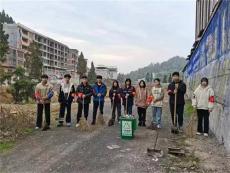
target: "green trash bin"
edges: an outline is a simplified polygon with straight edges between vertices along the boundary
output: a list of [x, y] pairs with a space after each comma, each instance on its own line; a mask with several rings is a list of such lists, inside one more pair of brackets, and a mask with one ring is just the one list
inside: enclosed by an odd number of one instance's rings
[[136, 129], [136, 119], [131, 117], [121, 117], [120, 120], [121, 124], [120, 122], [120, 128], [121, 138], [124, 139], [133, 139], [134, 137], [134, 132]]

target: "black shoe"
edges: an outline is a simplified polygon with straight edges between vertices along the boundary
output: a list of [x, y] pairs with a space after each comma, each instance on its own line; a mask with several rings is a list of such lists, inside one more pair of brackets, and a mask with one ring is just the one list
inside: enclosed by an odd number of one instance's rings
[[46, 125], [45, 127], [44, 125], [44, 129], [43, 127], [42, 131], [46, 131], [50, 129], [50, 127]]
[[114, 125], [114, 120], [110, 119], [108, 123], [108, 126], [110, 126]]
[[95, 125], [95, 124], [94, 120], [91, 124], [91, 125]]
[[63, 127], [63, 123], [59, 123], [58, 122], [57, 127]]
[[145, 122], [142, 122], [142, 126], [145, 127], [146, 127], [146, 126]]
[[142, 123], [140, 122], [139, 121], [138, 126], [142, 126]]

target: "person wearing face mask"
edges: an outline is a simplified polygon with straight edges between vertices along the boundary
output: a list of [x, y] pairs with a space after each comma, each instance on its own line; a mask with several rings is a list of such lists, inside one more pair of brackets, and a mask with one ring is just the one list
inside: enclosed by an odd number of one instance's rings
[[41, 77], [41, 81], [40, 83], [36, 85], [35, 90], [35, 97], [37, 104], [37, 111], [36, 128], [34, 129], [38, 129], [42, 128], [43, 110], [44, 108], [45, 110], [45, 118], [46, 122], [42, 130], [45, 131], [49, 129], [50, 129], [50, 105], [51, 99], [53, 95], [53, 87], [48, 81], [48, 75], [44, 74]]
[[148, 93], [146, 88], [146, 84], [144, 80], [142, 80], [139, 82], [139, 86], [136, 88], [135, 103], [137, 107], [138, 117], [139, 115], [139, 121], [138, 126], [144, 126], [145, 128], [146, 124], [145, 125], [146, 117], [146, 110], [148, 106], [146, 101], [148, 96]]
[[169, 101], [170, 109], [172, 120], [173, 125], [176, 126], [177, 126], [177, 120], [175, 125], [174, 123], [174, 109], [175, 95], [177, 95], [176, 102], [176, 111], [179, 127], [179, 131], [182, 132], [183, 128], [183, 117], [185, 101], [184, 96], [186, 92], [186, 85], [180, 78], [179, 72], [174, 72], [172, 75], [172, 82], [168, 85], [168, 89]]
[[125, 113], [125, 114], [130, 115], [132, 115], [132, 109], [134, 102], [135, 93], [135, 89], [132, 85], [131, 83], [131, 79], [126, 79], [125, 83], [125, 87], [122, 90], [122, 96], [123, 102]]
[[204, 136], [208, 136], [209, 130], [209, 116], [210, 112], [212, 112], [214, 105], [214, 93], [213, 89], [209, 86], [208, 81], [209, 80], [205, 77], [201, 79], [201, 84], [198, 86], [193, 95], [192, 102], [193, 107], [197, 109], [198, 123], [197, 131], [197, 135], [201, 135], [203, 132]]
[[74, 84], [73, 84], [70, 82], [71, 76], [70, 74], [65, 74], [64, 77], [64, 81], [61, 85], [59, 90], [58, 101], [60, 104], [59, 122], [57, 126], [59, 127], [63, 126], [64, 119], [65, 113], [65, 109], [67, 109], [66, 120], [66, 124], [69, 128], [71, 125], [71, 106], [74, 98], [75, 90]]

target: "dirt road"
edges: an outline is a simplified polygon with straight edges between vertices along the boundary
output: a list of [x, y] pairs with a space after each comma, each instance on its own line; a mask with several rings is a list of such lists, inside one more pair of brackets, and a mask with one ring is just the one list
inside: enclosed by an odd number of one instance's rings
[[[135, 135], [135, 139], [131, 140], [120, 140], [119, 123], [112, 127], [105, 126], [96, 128], [93, 132], [81, 132], [74, 127], [69, 128], [65, 127], [61, 128], [54, 127], [49, 131], [45, 132], [39, 131], [34, 132], [29, 136], [22, 140], [18, 141], [15, 147], [9, 152], [0, 155], [0, 172], [7, 172], [28, 173], [32, 172], [41, 173], [53, 172], [74, 173], [94, 173], [98, 172], [103, 173], [117, 173], [134, 172], [138, 173], [151, 172], [155, 173], [162, 172], [219, 172], [224, 173], [230, 172], [229, 159], [224, 151], [223, 146], [219, 146], [214, 137], [207, 138], [202, 137], [191, 139], [186, 138], [183, 134], [175, 137], [170, 134], [169, 115], [167, 105], [164, 109], [163, 127], [160, 131], [157, 147], [164, 151], [164, 157], [157, 160], [151, 157], [147, 156], [146, 151], [147, 147], [152, 147], [156, 132], [142, 127], [138, 128]], [[186, 150], [186, 157], [177, 157], [167, 154], [167, 148], [170, 146], [179, 146]], [[105, 116], [108, 121], [110, 115], [110, 105], [108, 100], [105, 105]], [[148, 112], [148, 125], [151, 120], [151, 110], [149, 107]], [[114, 149], [109, 149], [108, 146], [115, 146]], [[133, 111], [136, 112], [136, 107]], [[90, 112], [90, 117], [93, 115]]]

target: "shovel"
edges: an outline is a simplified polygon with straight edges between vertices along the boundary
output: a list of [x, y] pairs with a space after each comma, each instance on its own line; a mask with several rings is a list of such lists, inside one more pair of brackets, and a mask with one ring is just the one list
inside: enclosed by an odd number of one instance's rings
[[171, 129], [171, 133], [178, 134], [179, 132], [177, 125], [177, 109], [176, 111], [177, 105], [177, 93], [175, 93], [174, 104], [174, 110], [173, 123], [173, 127]]
[[156, 147], [158, 139], [159, 133], [157, 129], [156, 132], [156, 136], [154, 144], [154, 148], [147, 148], [147, 154], [150, 156], [156, 156], [157, 154], [158, 157], [162, 157], [163, 155], [163, 151], [159, 149], [156, 149]]

